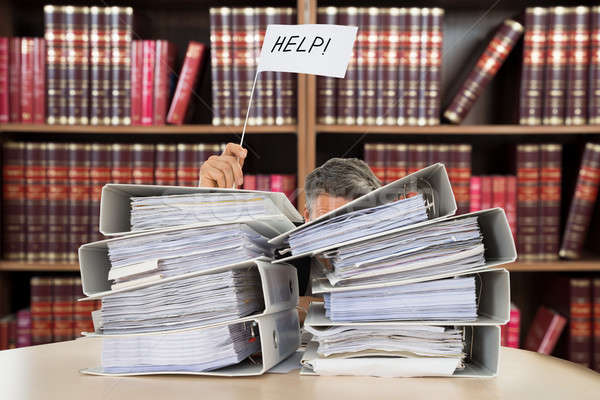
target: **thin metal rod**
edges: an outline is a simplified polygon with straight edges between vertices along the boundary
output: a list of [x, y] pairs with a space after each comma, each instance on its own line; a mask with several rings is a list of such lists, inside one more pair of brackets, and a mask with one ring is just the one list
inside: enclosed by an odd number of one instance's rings
[[244, 145], [243, 144], [246, 128], [249, 116], [249, 112], [251, 107], [252, 102], [258, 75], [260, 71], [257, 70], [252, 87], [249, 100], [246, 116], [244, 124], [241, 138], [240, 142], [240, 146]]

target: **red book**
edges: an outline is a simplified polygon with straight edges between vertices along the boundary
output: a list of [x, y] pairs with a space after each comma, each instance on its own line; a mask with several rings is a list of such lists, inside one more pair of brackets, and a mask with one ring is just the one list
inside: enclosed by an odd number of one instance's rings
[[16, 347], [23, 347], [30, 346], [32, 343], [31, 331], [32, 327], [31, 313], [29, 309], [22, 309], [17, 312], [17, 324], [16, 328], [17, 330], [17, 336]]
[[507, 339], [506, 346], [514, 348], [520, 348], [520, 326], [521, 314], [519, 309], [513, 304], [511, 304], [510, 316], [510, 320], [506, 326], [507, 330]]
[[141, 125], [142, 98], [143, 76], [143, 41], [139, 40], [133, 40], [131, 48], [131, 125]]
[[69, 163], [68, 144], [64, 143], [55, 143], [51, 142], [46, 144], [48, 161], [47, 164], [47, 205], [48, 209], [47, 220], [48, 225], [47, 240], [48, 241], [47, 250], [48, 260], [51, 262], [64, 262], [68, 260], [69, 256], [69, 234], [68, 230], [69, 222]]
[[567, 60], [568, 69], [567, 74], [566, 102], [565, 121], [565, 125], [584, 125], [587, 121], [587, 113], [588, 81], [590, 57], [590, 7], [578, 6], [571, 8], [568, 39]]
[[270, 191], [271, 187], [270, 179], [270, 175], [266, 175], [261, 174], [257, 175], [257, 186], [256, 190], [263, 191]]
[[275, 192], [283, 192], [293, 205], [296, 201], [296, 176], [294, 175], [272, 174], [270, 177], [270, 191]]
[[73, 298], [73, 329], [72, 336], [75, 338], [80, 337], [82, 332], [94, 332], [94, 328], [91, 313], [98, 308], [95, 301], [77, 301], [77, 300], [85, 297], [83, 292], [81, 278], [78, 277], [71, 279]]
[[565, 7], [551, 7], [549, 11], [548, 36], [547, 34], [548, 46], [548, 50], [546, 54], [546, 65], [545, 69], [543, 99], [544, 99], [543, 116], [542, 121], [544, 125], [563, 125], [565, 121], [567, 70], [568, 25], [570, 9]]
[[52, 319], [52, 278], [44, 277], [32, 277], [30, 281], [31, 297], [31, 336], [33, 345], [51, 343], [53, 338]]
[[9, 122], [10, 109], [9, 108], [9, 39], [5, 37], [0, 37], [0, 123], [4, 123]]
[[33, 107], [34, 99], [33, 95], [34, 85], [34, 64], [35, 60], [34, 51], [34, 38], [21, 38], [21, 69], [20, 108], [21, 114], [20, 121], [23, 123], [32, 123], [33, 121], [34, 105]]
[[551, 354], [567, 322], [566, 318], [551, 310], [543, 306], [538, 309], [528, 333], [525, 343], [525, 349], [548, 355]]
[[16, 123], [21, 122], [21, 74], [22, 70], [21, 65], [22, 60], [21, 55], [21, 38], [11, 38], [9, 44], [9, 92], [10, 122]]
[[600, 277], [592, 280], [592, 299], [593, 315], [592, 313], [593, 321], [592, 320], [593, 328], [593, 339], [592, 337], [593, 349], [592, 360], [593, 362], [592, 367], [595, 371], [600, 372]]
[[478, 176], [471, 176], [470, 183], [470, 207], [469, 211], [472, 212], [478, 211], [482, 209], [482, 177]]
[[506, 180], [504, 176], [497, 176], [491, 176], [492, 182], [492, 208], [499, 207], [505, 209], [506, 189]]
[[517, 252], [521, 261], [530, 261], [539, 260], [539, 224], [538, 217], [540, 202], [539, 174], [540, 170], [540, 145], [533, 145], [523, 144], [517, 146], [517, 199], [518, 233]]
[[103, 236], [98, 232], [101, 195], [102, 187], [111, 181], [111, 165], [112, 156], [110, 144], [99, 144], [95, 143], [91, 145], [90, 166], [90, 183], [91, 189], [89, 213], [90, 218], [89, 231], [89, 241], [102, 240]]
[[375, 175], [382, 183], [386, 183], [386, 145], [379, 143], [376, 144], [368, 143], [365, 146], [365, 161], [371, 168], [371, 169]]
[[[427, 145], [423, 144], [410, 144], [407, 149], [408, 161], [407, 170], [407, 174], [411, 174], [427, 166]], [[448, 168], [448, 173], [451, 174], [451, 168]]]
[[[188, 46], [182, 68], [179, 77], [173, 98], [167, 117], [167, 122], [171, 124], [181, 125], [184, 121], [192, 94], [199, 76], [204, 60], [206, 52], [206, 46], [201, 43], [191, 41]], [[213, 116], [213, 125], [215, 120]]]
[[517, 176], [506, 176], [506, 189], [505, 210], [510, 229], [512, 233], [513, 239], [516, 244], [517, 241], [517, 223], [518, 219], [517, 210]]
[[165, 40], [157, 40], [155, 45], [156, 59], [155, 63], [154, 100], [154, 119], [153, 123], [156, 125], [163, 125], [166, 123], [167, 111], [170, 99], [173, 92], [172, 87], [175, 77], [174, 62], [175, 64], [175, 45]]
[[492, 176], [481, 176], [481, 208], [482, 210], [491, 208], [493, 200], [493, 193]]
[[177, 185], [182, 186], [197, 186], [199, 181], [199, 163], [197, 159], [197, 154], [194, 144], [180, 143], [177, 146]]
[[172, 144], [156, 144], [155, 167], [155, 184], [160, 185], [175, 186], [177, 183], [176, 167], [177, 169], [176, 150], [176, 145]]
[[152, 40], [143, 40], [143, 54], [142, 77], [142, 89], [141, 94], [142, 98], [141, 123], [143, 125], [153, 125], [154, 111], [154, 83], [155, 63], [156, 53], [155, 48], [156, 42]]
[[548, 23], [548, 9], [541, 7], [531, 7], [525, 9], [525, 29], [523, 50], [520, 92], [519, 117], [519, 123], [523, 125], [541, 125], [542, 121], [544, 97], [543, 98], [544, 78], [544, 70], [545, 66]]
[[547, 261], [556, 260], [558, 256], [560, 241], [560, 219], [561, 195], [562, 145], [558, 144], [542, 144], [540, 147], [540, 185], [539, 230], [541, 236], [539, 246], [539, 252], [542, 259]]
[[3, 214], [3, 257], [8, 260], [17, 261], [22, 261], [26, 259], [26, 233], [27, 229], [26, 212], [27, 207], [25, 165], [25, 144], [21, 142], [8, 142], [3, 145], [3, 194], [2, 198]]
[[244, 177], [243, 189], [250, 190], [257, 190], [257, 175], [251, 175], [246, 174]]
[[385, 144], [385, 158], [386, 156], [385, 165], [385, 183], [391, 183], [405, 176], [407, 171], [407, 150], [408, 146], [405, 144]]
[[46, 51], [45, 40], [41, 38], [34, 38], [34, 58], [33, 73], [34, 77], [33, 90], [33, 123], [42, 124], [46, 122]]
[[3, 350], [7, 350], [8, 348], [8, 316], [4, 316], [6, 317], [0, 318], [0, 351]]
[[580, 279], [572, 278], [570, 281], [570, 307], [569, 330], [569, 344], [568, 348], [569, 354], [569, 360], [583, 365], [587, 367], [591, 367], [592, 339], [592, 288], [590, 279]]
[[69, 195], [68, 228], [68, 247], [67, 249], [69, 262], [77, 262], [78, 258], [78, 249], [81, 245], [90, 241], [89, 232], [90, 219], [89, 214], [89, 207], [91, 196], [90, 166], [91, 145], [80, 143], [69, 143], [69, 165], [68, 176], [69, 184], [68, 191]]
[[587, 143], [585, 149], [579, 172], [579, 174], [574, 195], [571, 203], [565, 231], [559, 253], [560, 257], [576, 259], [580, 257], [581, 251], [586, 238], [594, 206], [598, 193], [598, 188], [600, 184], [600, 144]]
[[73, 339], [73, 287], [72, 278], [58, 277], [53, 278], [52, 287], [53, 296], [52, 301], [53, 337], [54, 342], [64, 341]]
[[138, 144], [132, 144], [132, 177], [131, 182], [135, 184], [145, 184], [150, 185], [154, 184], [155, 145], [151, 144]]
[[133, 164], [132, 145], [115, 143], [116, 144], [112, 144], [112, 157], [111, 180], [112, 183], [117, 183], [128, 184], [133, 182]]
[[27, 142], [25, 149], [25, 153], [26, 167], [25, 171], [26, 177], [26, 223], [27, 261], [46, 261], [48, 257], [47, 251], [48, 239], [48, 207], [47, 164], [46, 143], [41, 143]]

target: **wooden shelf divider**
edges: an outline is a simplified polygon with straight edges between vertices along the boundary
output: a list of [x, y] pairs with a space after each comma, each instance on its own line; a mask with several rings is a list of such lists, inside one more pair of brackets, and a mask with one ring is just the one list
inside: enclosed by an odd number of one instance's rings
[[513, 125], [446, 125], [446, 124], [431, 126], [377, 126], [329, 125], [317, 124], [315, 128], [317, 133], [323, 133], [346, 134], [350, 133], [361, 134], [393, 134], [454, 135], [503, 135], [554, 134], [558, 135], [571, 134], [600, 134], [600, 125], [558, 126], [535, 126]]
[[70, 271], [74, 271], [79, 272], [79, 263], [59, 263], [37, 262], [30, 262], [8, 261], [0, 261], [0, 271], [34, 271], [45, 272], [43, 271], [51, 272]]

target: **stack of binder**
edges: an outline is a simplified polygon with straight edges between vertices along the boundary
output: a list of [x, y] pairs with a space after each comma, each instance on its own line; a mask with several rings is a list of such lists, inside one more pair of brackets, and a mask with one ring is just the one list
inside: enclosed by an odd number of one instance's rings
[[329, 375], [418, 376], [455, 376], [470, 377], [493, 376], [497, 374], [500, 343], [500, 326], [508, 322], [510, 307], [509, 271], [496, 267], [516, 260], [513, 238], [504, 211], [497, 208], [454, 217], [456, 204], [444, 165], [435, 164], [365, 195], [317, 219], [271, 239], [270, 243], [280, 248], [290, 247], [291, 255], [274, 261], [281, 264], [305, 256], [312, 256], [311, 279], [313, 295], [323, 295], [324, 303], [311, 303], [305, 323], [306, 330], [313, 335], [302, 360], [302, 374]]
[[160, 186], [108, 184], [103, 188], [101, 201], [100, 232], [112, 238], [84, 245], [78, 250], [83, 290], [87, 297], [81, 301], [102, 299], [102, 308], [93, 314], [95, 331], [84, 335], [103, 339], [102, 366], [83, 370], [85, 374], [102, 375], [189, 374], [231, 376], [260, 375], [294, 352], [300, 343], [297, 309], [298, 281], [295, 268], [285, 263], [274, 264], [272, 246], [267, 241], [293, 228], [302, 218], [282, 193]]

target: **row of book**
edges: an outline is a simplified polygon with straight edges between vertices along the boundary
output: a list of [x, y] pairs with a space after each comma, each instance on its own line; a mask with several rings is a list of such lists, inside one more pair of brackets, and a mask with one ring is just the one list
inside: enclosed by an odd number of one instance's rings
[[100, 302], [80, 302], [76, 300], [84, 297], [81, 287], [81, 277], [43, 277], [31, 277], [30, 284], [30, 307], [3, 317], [0, 321], [0, 350], [70, 340], [80, 337], [82, 332], [93, 330], [92, 312], [100, 307]]
[[250, 174], [245, 174], [244, 177], [243, 189], [264, 191], [279, 192], [283, 192], [293, 205], [296, 205], [297, 192], [296, 181], [296, 176], [291, 174], [260, 174], [256, 175]]
[[[239, 8], [221, 7], [210, 9], [212, 93], [213, 125], [243, 125], [249, 105], [253, 85], [257, 71], [258, 59], [266, 30], [267, 24], [296, 24], [296, 10], [292, 8], [269, 7], [265, 8]], [[296, 76], [291, 73], [266, 71], [258, 75], [254, 89], [252, 105], [248, 117], [248, 125], [283, 125], [296, 123]]]
[[437, 8], [321, 7], [317, 11], [317, 22], [323, 24], [353, 25], [359, 27], [351, 59], [344, 79], [317, 77], [317, 121], [322, 124], [367, 125], [438, 125], [440, 120], [441, 72], [444, 9]]
[[76, 250], [84, 242], [101, 237], [96, 228], [100, 210], [100, 195], [103, 185], [110, 182], [117, 183], [154, 184], [188, 186], [197, 186], [199, 181], [199, 166], [212, 155], [221, 153], [224, 145], [218, 144], [134, 144], [68, 143], [8, 142], [3, 145], [3, 257], [8, 260], [21, 261], [76, 262]]
[[387, 184], [423, 168], [428, 165], [440, 162], [445, 164], [451, 182], [458, 208], [457, 213], [461, 214], [469, 211], [469, 185], [471, 173], [471, 158], [472, 146], [468, 144], [414, 144], [392, 143], [364, 143], [364, 160], [370, 166], [374, 173], [382, 183]]

